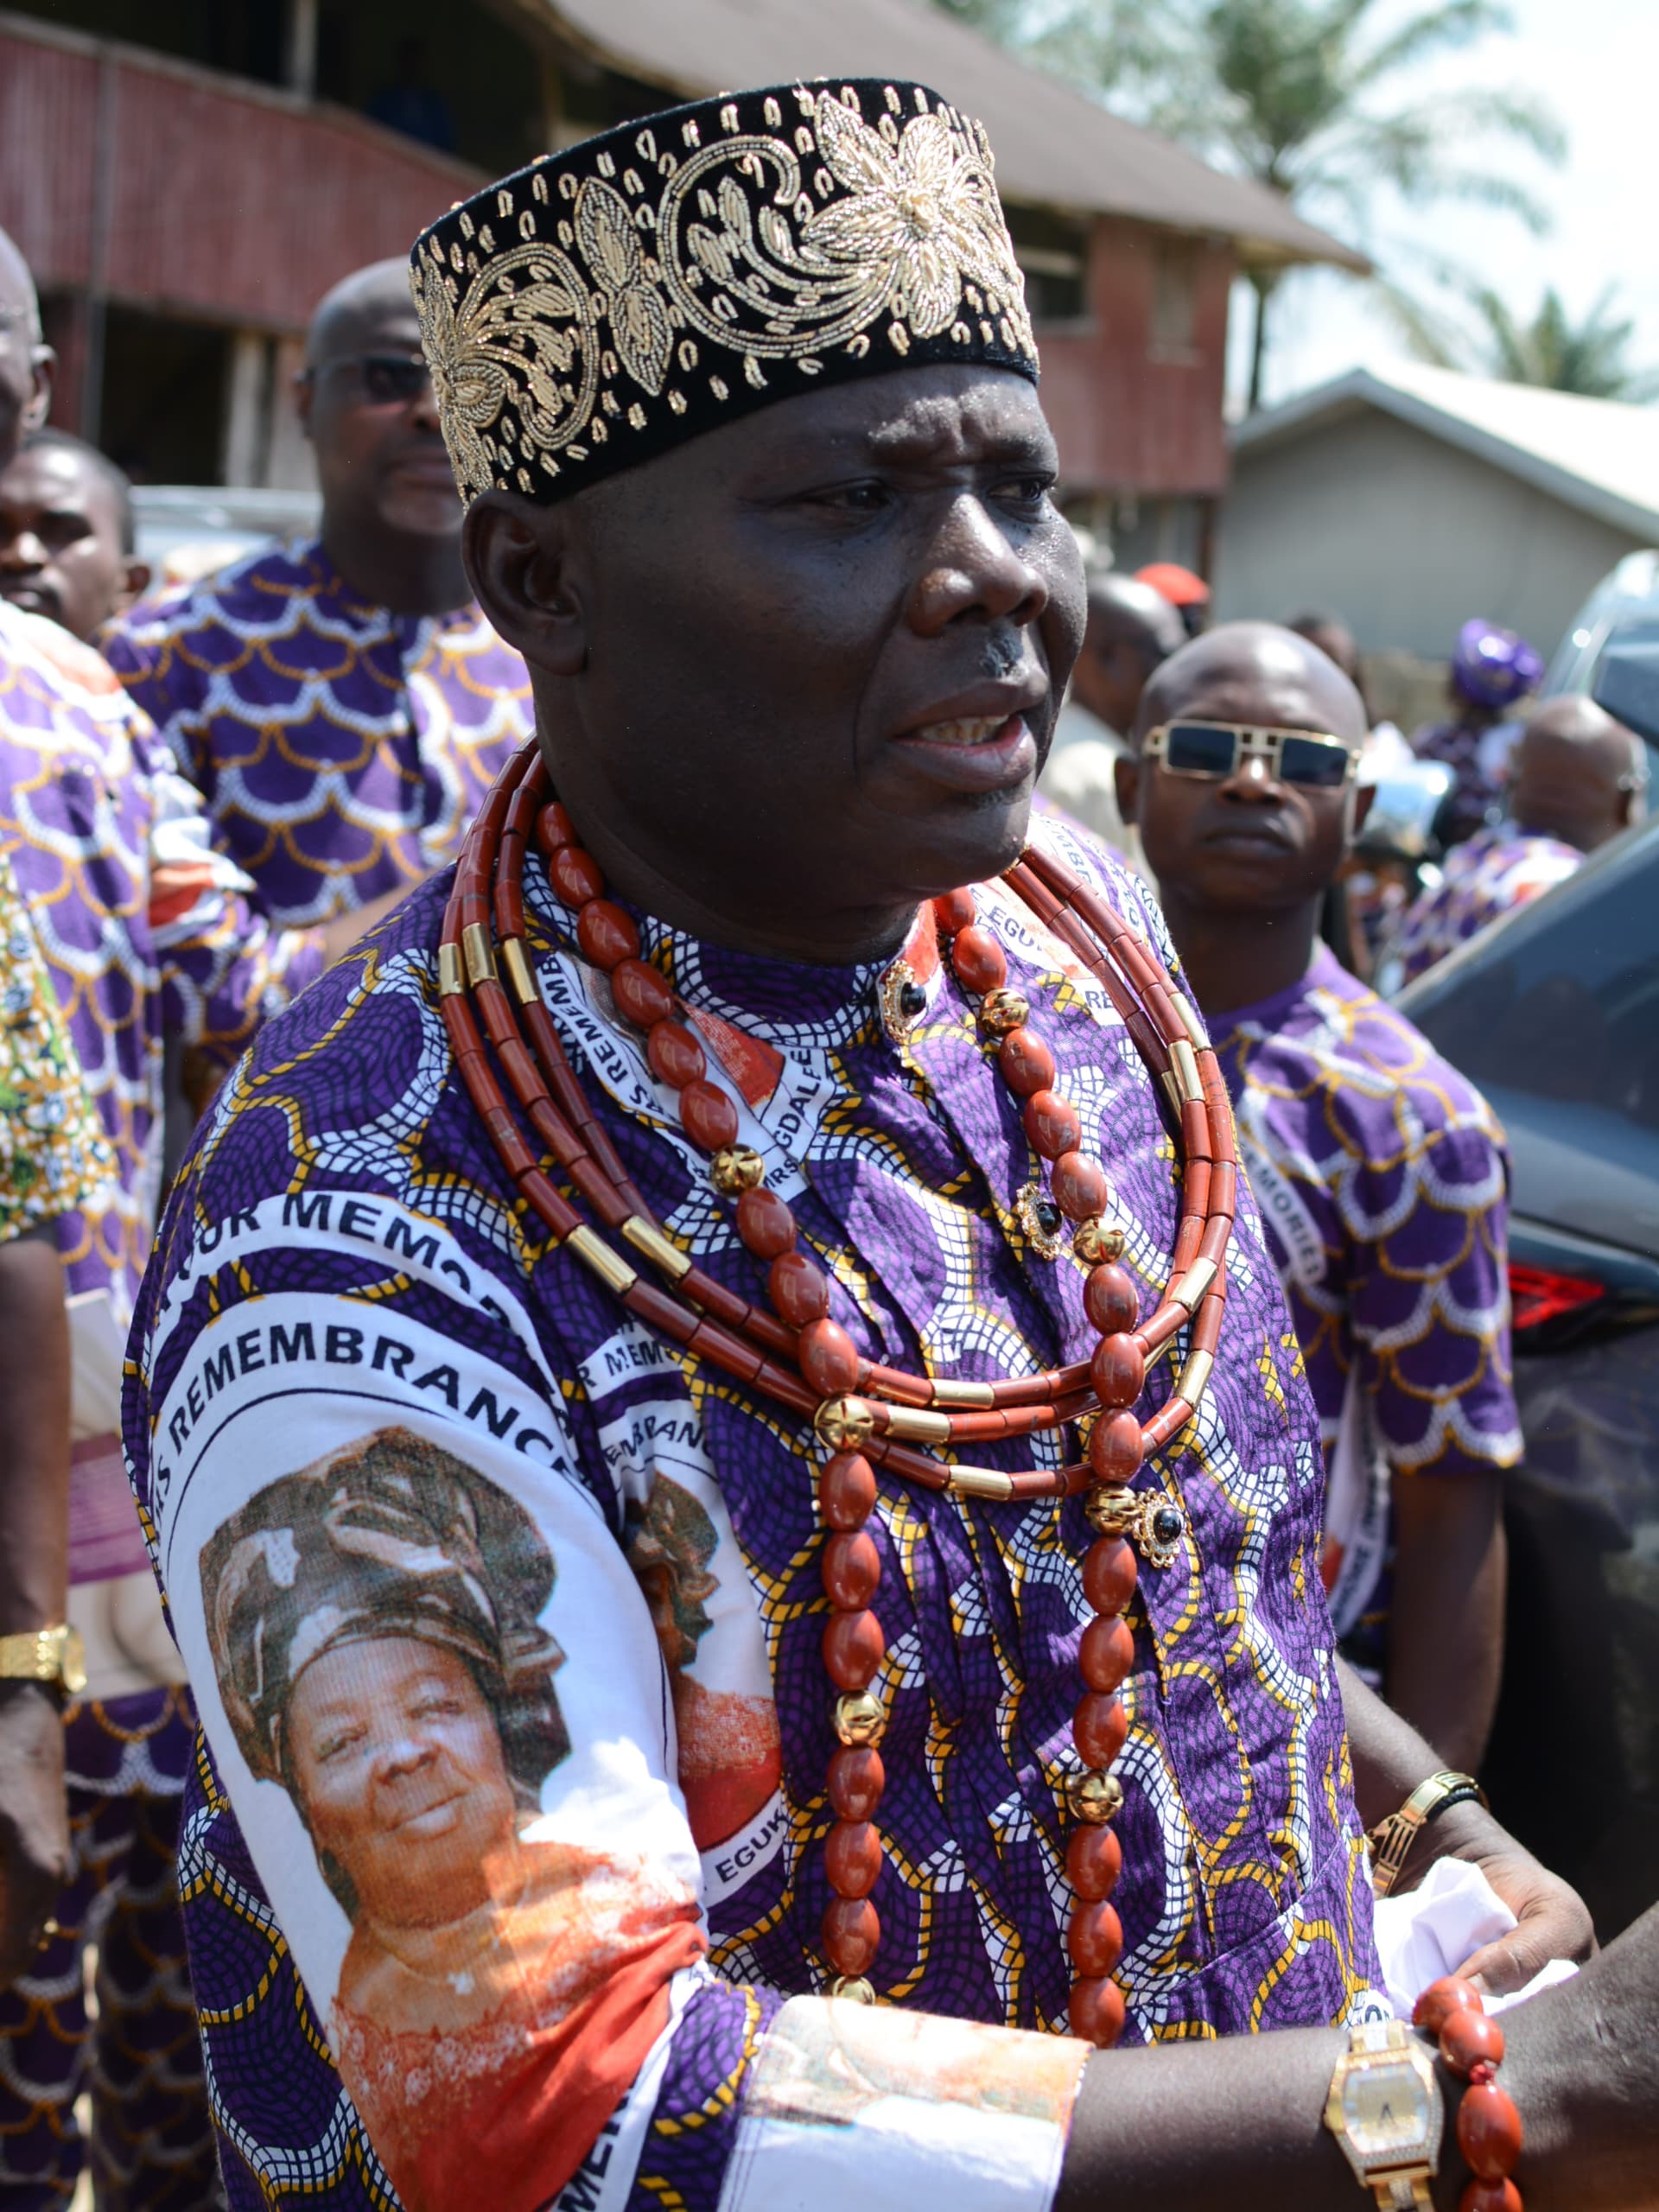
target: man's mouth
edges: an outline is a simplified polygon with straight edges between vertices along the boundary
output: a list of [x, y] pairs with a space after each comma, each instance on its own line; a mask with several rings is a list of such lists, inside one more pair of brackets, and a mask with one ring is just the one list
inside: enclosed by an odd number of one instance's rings
[[936, 785], [967, 796], [982, 797], [1014, 789], [1034, 776], [1039, 764], [1036, 741], [1023, 713], [1011, 715], [947, 717], [910, 729], [894, 741], [895, 748]]
[[7, 601], [25, 611], [56, 617], [58, 610], [58, 598], [55, 593], [32, 582], [0, 578], [0, 594]]
[[955, 718], [931, 723], [906, 733], [908, 740], [966, 747], [986, 743], [1021, 717], [983, 716]]

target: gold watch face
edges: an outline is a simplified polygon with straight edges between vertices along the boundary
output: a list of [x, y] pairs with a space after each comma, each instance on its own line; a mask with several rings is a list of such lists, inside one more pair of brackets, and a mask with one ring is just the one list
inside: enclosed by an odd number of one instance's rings
[[84, 1641], [79, 1630], [69, 1625], [63, 1633], [60, 1662], [60, 1675], [64, 1689], [70, 1697], [78, 1696], [86, 1687]]
[[1414, 2067], [1404, 2057], [1356, 2065], [1350, 2069], [1342, 2089], [1342, 2110], [1346, 2133], [1357, 2155], [1365, 2163], [1402, 2163], [1414, 2152], [1427, 2152], [1432, 2136], [1430, 2094]]

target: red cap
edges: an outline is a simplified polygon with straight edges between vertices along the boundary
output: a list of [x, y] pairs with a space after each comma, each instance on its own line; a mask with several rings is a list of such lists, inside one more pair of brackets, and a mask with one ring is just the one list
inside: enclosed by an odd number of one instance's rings
[[1210, 588], [1198, 575], [1178, 563], [1158, 562], [1136, 570], [1135, 580], [1149, 586], [1176, 607], [1208, 603], [1211, 595]]

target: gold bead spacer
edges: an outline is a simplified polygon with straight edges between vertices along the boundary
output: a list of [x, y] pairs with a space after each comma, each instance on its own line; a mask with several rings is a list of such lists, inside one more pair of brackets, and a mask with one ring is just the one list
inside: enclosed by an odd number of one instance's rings
[[836, 1976], [830, 1983], [825, 1993], [829, 1997], [864, 2005], [874, 2005], [875, 1993], [868, 1980], [861, 1976]]
[[1120, 1228], [1105, 1226], [1099, 1216], [1078, 1224], [1072, 1239], [1072, 1252], [1080, 1260], [1090, 1265], [1115, 1262], [1121, 1257], [1125, 1245], [1125, 1234]]
[[1084, 1515], [1096, 1532], [1103, 1536], [1140, 1538], [1143, 1516], [1144, 1496], [1124, 1486], [1092, 1485], [1085, 1499]]
[[844, 1693], [836, 1699], [831, 1715], [833, 1730], [842, 1745], [861, 1747], [879, 1744], [885, 1732], [886, 1714], [881, 1704], [870, 1692]]
[[1112, 1820], [1122, 1808], [1124, 1800], [1123, 1788], [1114, 1775], [1103, 1771], [1092, 1770], [1066, 1776], [1063, 1788], [1068, 1808], [1075, 1820], [1090, 1826], [1103, 1825]]
[[987, 993], [982, 1001], [978, 1011], [978, 1020], [982, 1028], [994, 1035], [1005, 1035], [1027, 1023], [1030, 1014], [1030, 1003], [1023, 995], [1009, 988], [1001, 987]]
[[844, 1396], [824, 1401], [819, 1405], [814, 1418], [814, 1427], [818, 1436], [836, 1450], [856, 1449], [868, 1440], [874, 1429], [874, 1417], [866, 1402], [861, 1398]]
[[715, 1189], [723, 1195], [734, 1198], [758, 1186], [765, 1180], [766, 1164], [758, 1152], [744, 1145], [724, 1147], [712, 1156], [708, 1173]]

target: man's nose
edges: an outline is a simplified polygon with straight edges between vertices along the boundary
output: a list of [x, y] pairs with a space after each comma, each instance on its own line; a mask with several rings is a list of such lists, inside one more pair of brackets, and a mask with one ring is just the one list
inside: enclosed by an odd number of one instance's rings
[[0, 565], [11, 571], [27, 570], [42, 568], [46, 563], [46, 551], [42, 543], [33, 531], [26, 529], [0, 540]]
[[955, 500], [935, 537], [910, 598], [910, 626], [922, 635], [936, 635], [963, 614], [1024, 626], [1036, 620], [1046, 607], [1049, 592], [1042, 575], [1009, 540], [976, 495], [965, 494]]
[[1254, 750], [1243, 752], [1236, 768], [1222, 787], [1228, 797], [1249, 803], [1260, 803], [1281, 797], [1281, 787], [1268, 754]]

